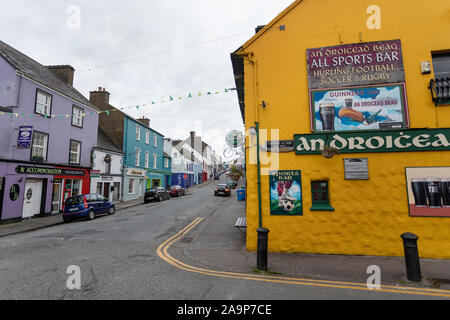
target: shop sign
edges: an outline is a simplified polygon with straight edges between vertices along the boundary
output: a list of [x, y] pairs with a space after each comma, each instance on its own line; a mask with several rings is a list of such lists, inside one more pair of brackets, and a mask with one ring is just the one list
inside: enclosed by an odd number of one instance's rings
[[334, 88], [360, 86], [375, 84], [400, 83], [405, 81], [402, 51], [400, 39], [384, 41], [360, 43], [310, 49], [307, 50], [308, 82], [310, 90], [328, 88]]
[[382, 130], [395, 129], [403, 129], [409, 126], [407, 107], [406, 103], [405, 84], [397, 85], [374, 86], [332, 90], [311, 91], [310, 101], [311, 105], [311, 126], [313, 132], [320, 132], [329, 131], [333, 132], [346, 131]]
[[15, 171], [19, 174], [24, 174], [45, 175], [57, 175], [78, 176], [84, 176], [85, 172], [82, 170], [65, 169], [57, 168], [35, 167], [27, 166], [17, 166]]
[[362, 153], [385, 152], [404, 152], [427, 151], [450, 151], [450, 128], [443, 128], [439, 129], [419, 129], [371, 132], [360, 132], [324, 133], [316, 134], [294, 135], [296, 155], [321, 154], [320, 150], [327, 146], [339, 149], [339, 153]]
[[145, 170], [141, 170], [137, 169], [128, 168], [127, 171], [126, 170], [128, 176], [140, 176], [145, 177], [146, 175], [146, 174]]
[[30, 148], [32, 139], [33, 127], [31, 126], [20, 126], [19, 129], [18, 144], [18, 148], [23, 149]]
[[265, 148], [267, 152], [289, 152], [294, 151], [295, 147], [295, 143], [294, 140], [282, 140], [278, 141], [267, 141], [266, 148]]
[[270, 209], [271, 215], [283, 215], [296, 216], [303, 215], [302, 191], [301, 176], [301, 170], [281, 170], [279, 171], [272, 171], [269, 173], [270, 189]]

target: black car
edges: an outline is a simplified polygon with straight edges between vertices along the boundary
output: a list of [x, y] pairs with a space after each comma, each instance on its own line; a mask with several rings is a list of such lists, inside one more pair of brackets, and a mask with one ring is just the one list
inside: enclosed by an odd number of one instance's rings
[[229, 186], [225, 184], [220, 184], [215, 188], [214, 195], [217, 196], [222, 195], [230, 197], [231, 195], [231, 190]]
[[156, 201], [160, 202], [164, 200], [167, 200], [171, 198], [169, 191], [162, 187], [154, 187], [156, 188], [151, 188], [146, 190], [144, 198], [144, 202], [147, 203], [151, 201]]

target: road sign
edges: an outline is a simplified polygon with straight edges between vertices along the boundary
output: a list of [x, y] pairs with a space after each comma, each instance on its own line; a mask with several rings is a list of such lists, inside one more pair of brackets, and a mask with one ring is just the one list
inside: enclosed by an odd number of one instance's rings
[[231, 131], [227, 134], [225, 139], [228, 145], [233, 148], [236, 148], [242, 145], [244, 141], [244, 137], [242, 133], [236, 130], [232, 130], [234, 131]]
[[183, 177], [184, 179], [188, 179], [188, 175], [186, 174], [184, 174]]

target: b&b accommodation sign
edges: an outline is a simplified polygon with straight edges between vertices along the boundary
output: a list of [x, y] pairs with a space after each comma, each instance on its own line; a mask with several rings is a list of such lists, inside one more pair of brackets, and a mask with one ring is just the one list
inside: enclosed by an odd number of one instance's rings
[[427, 151], [450, 151], [450, 128], [444, 128], [440, 129], [430, 129], [404, 130], [369, 132], [322, 133], [318, 134], [294, 135], [296, 155], [321, 154], [320, 150], [325, 146], [330, 146], [339, 149], [341, 153], [363, 153], [386, 152], [404, 152]]
[[363, 131], [368, 130], [403, 129], [409, 126], [403, 59], [400, 39], [385, 41], [351, 44], [311, 49], [307, 49], [308, 81], [310, 95], [311, 127], [312, 132], [333, 131]]

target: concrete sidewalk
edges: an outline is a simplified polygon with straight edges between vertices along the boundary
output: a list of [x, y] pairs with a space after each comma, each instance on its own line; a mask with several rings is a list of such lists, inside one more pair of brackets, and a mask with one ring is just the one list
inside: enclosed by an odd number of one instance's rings
[[[234, 227], [237, 217], [245, 217], [245, 202], [238, 202], [235, 192], [229, 202], [220, 209], [212, 216], [206, 219], [186, 237], [194, 238], [190, 244], [178, 243], [176, 244], [186, 259], [185, 263], [202, 266], [214, 270], [220, 271], [253, 273], [257, 272], [256, 267], [256, 252], [247, 252], [245, 244], [245, 234]], [[322, 280], [329, 280], [366, 283], [371, 274], [367, 274], [367, 268], [372, 265], [378, 265], [381, 270], [381, 280], [383, 284], [396, 285], [416, 285], [406, 280], [406, 271], [404, 257], [347, 256], [343, 255], [296, 254], [280, 253], [269, 253], [268, 260], [269, 273]], [[421, 286], [450, 290], [450, 260], [420, 259], [423, 279]], [[403, 244], [399, 236], [399, 245]]]

